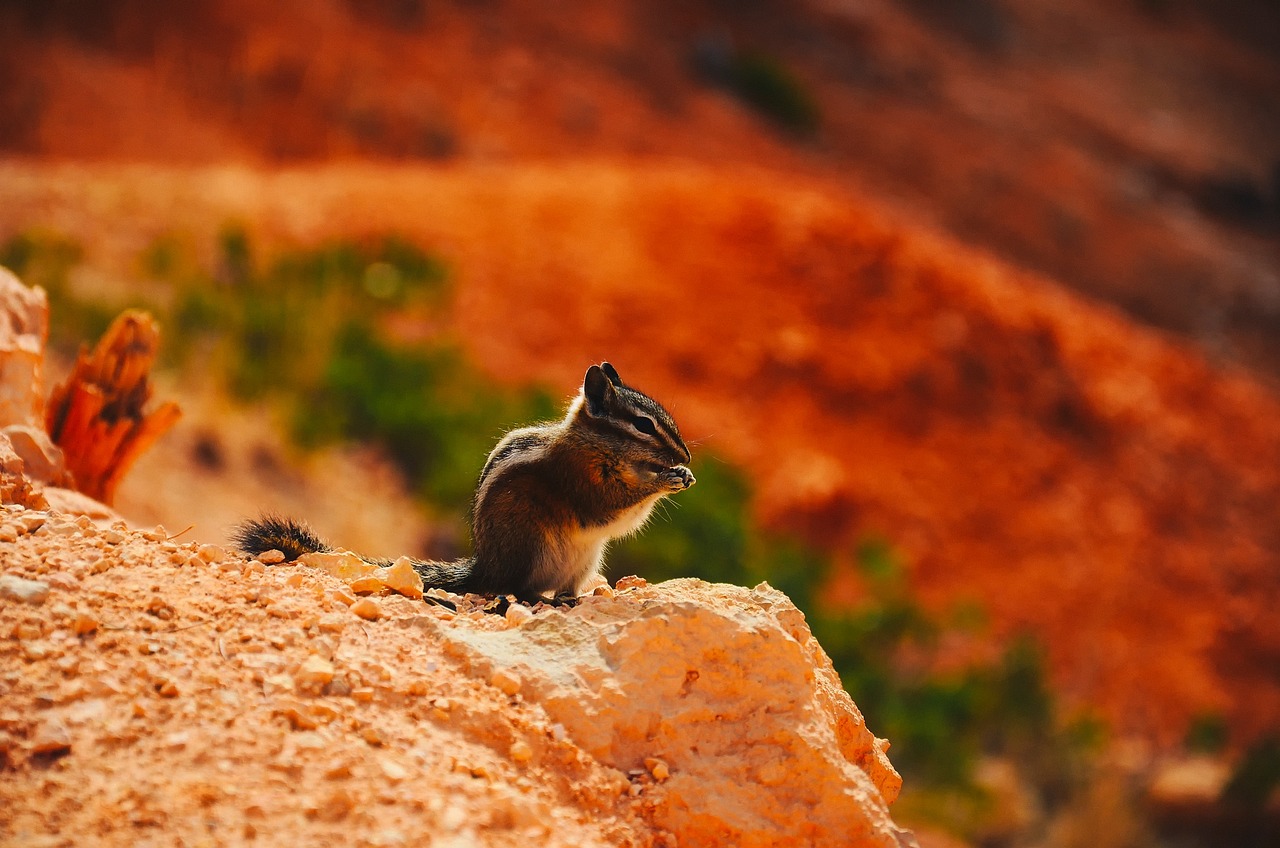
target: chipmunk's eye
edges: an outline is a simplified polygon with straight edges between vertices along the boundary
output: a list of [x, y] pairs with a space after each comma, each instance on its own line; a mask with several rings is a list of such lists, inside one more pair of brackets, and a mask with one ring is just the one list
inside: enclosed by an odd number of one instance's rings
[[632, 419], [633, 426], [639, 431], [651, 436], [657, 436], [656, 428], [653, 420], [646, 416], [634, 416]]

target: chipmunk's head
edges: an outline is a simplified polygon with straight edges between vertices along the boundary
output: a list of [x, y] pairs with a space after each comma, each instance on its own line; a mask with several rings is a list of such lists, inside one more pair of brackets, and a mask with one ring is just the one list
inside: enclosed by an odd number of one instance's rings
[[641, 392], [625, 385], [614, 367], [606, 361], [588, 369], [584, 378], [581, 394], [574, 404], [574, 412], [584, 424], [600, 434], [634, 463], [651, 466], [654, 471], [667, 470], [691, 460], [691, 455], [673, 418], [658, 402]]

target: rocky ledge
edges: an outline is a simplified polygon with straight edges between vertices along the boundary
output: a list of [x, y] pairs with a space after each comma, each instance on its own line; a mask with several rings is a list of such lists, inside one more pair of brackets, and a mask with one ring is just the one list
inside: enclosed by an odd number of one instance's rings
[[0, 518], [0, 809], [0, 842], [25, 845], [186, 843], [349, 845], [506, 845], [513, 836], [545, 845], [899, 846], [915, 841], [888, 814], [901, 781], [804, 622], [787, 597], [765, 585], [750, 589], [683, 579], [651, 587], [633, 579], [569, 608], [539, 608], [500, 617], [460, 604], [459, 611], [383, 592], [358, 598], [340, 578], [304, 565], [269, 565], [212, 546], [178, 542], [162, 532], [9, 504]]

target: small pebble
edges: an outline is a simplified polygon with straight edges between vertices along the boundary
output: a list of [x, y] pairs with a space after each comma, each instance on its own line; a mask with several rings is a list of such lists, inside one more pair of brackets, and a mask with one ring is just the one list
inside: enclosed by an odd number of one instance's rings
[[522, 740], [516, 740], [510, 747], [509, 754], [512, 761], [518, 763], [528, 763], [533, 757], [533, 750], [529, 744]]
[[320, 617], [317, 625], [319, 630], [325, 632], [342, 632], [348, 625], [349, 620], [343, 615], [336, 613], [331, 613]]
[[313, 654], [302, 664], [294, 675], [294, 680], [299, 688], [318, 690], [334, 679], [335, 669], [331, 662], [319, 655]]
[[369, 575], [356, 578], [348, 584], [351, 591], [357, 594], [371, 594], [381, 591], [385, 585], [382, 580], [375, 576]]
[[377, 576], [387, 587], [401, 595], [414, 599], [422, 598], [424, 593], [424, 583], [422, 577], [413, 566], [413, 561], [408, 557], [402, 556], [395, 561], [392, 566], [384, 569], [379, 569]]
[[42, 604], [48, 596], [50, 585], [42, 581], [25, 579], [14, 575], [6, 574], [0, 576], [0, 598], [4, 598], [36, 605]]
[[377, 603], [370, 598], [363, 598], [352, 603], [350, 608], [352, 612], [364, 619], [372, 621], [377, 620], [382, 617], [382, 612]]
[[665, 781], [670, 775], [670, 771], [668, 766], [663, 760], [656, 758], [645, 758], [644, 763], [646, 768], [656, 781]]
[[197, 555], [203, 560], [208, 563], [221, 562], [227, 558], [226, 550], [221, 547], [216, 545], [204, 545], [199, 548]]
[[150, 531], [143, 531], [143, 537], [151, 541], [166, 541], [170, 538], [167, 531], [162, 525], [158, 525]]
[[259, 561], [265, 564], [277, 564], [285, 561], [285, 555], [279, 550], [273, 549], [261, 553], [256, 557]]
[[509, 696], [514, 696], [519, 692], [522, 686], [522, 681], [520, 676], [509, 670], [500, 668], [495, 670], [490, 678], [490, 684], [494, 686]]
[[323, 693], [327, 695], [340, 696], [352, 695], [352, 689], [345, 677], [340, 676], [336, 676], [323, 688]]
[[389, 760], [380, 761], [381, 770], [386, 777], [393, 782], [399, 782], [405, 779], [409, 776], [409, 771], [403, 766], [396, 762]]
[[531, 620], [534, 616], [533, 612], [527, 607], [522, 604], [516, 603], [512, 603], [507, 609], [505, 613], [506, 620], [510, 626], [517, 627]]
[[61, 723], [54, 721], [47, 721], [39, 725], [32, 738], [32, 752], [36, 754], [51, 754], [69, 750], [72, 744], [70, 736], [67, 730]]
[[22, 651], [26, 659], [33, 661], [43, 660], [49, 657], [54, 653], [52, 649], [44, 640], [34, 640], [21, 642]]
[[47, 522], [47, 516], [36, 514], [28, 514], [17, 519], [21, 527], [28, 533], [33, 533], [42, 527]]

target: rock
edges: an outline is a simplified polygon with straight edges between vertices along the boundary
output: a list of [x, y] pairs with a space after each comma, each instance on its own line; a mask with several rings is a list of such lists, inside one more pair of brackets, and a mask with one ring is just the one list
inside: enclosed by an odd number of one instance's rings
[[424, 585], [421, 575], [414, 569], [410, 558], [402, 556], [396, 560], [392, 566], [379, 570], [377, 576], [387, 587], [404, 596], [415, 599], [422, 598], [424, 593]]
[[19, 516], [16, 520], [26, 533], [33, 533], [40, 529], [46, 522], [48, 517], [42, 514], [33, 512], [28, 512]]
[[888, 810], [902, 784], [885, 754], [886, 743], [870, 732], [798, 609], [782, 594], [764, 584], [753, 590], [689, 579], [646, 587], [627, 580], [629, 592], [569, 610], [550, 610], [516, 629], [497, 630], [448, 626], [427, 615], [417, 619], [418, 626], [436, 631], [495, 685], [515, 676], [525, 702], [536, 703], [588, 754], [622, 772], [638, 769], [667, 775], [652, 811], [656, 825], [675, 834], [681, 845], [798, 846], [913, 846], [915, 838], [892, 822]]
[[0, 576], [0, 597], [8, 599], [37, 605], [43, 603], [48, 595], [50, 587], [48, 583], [41, 581], [22, 578], [15, 575], [6, 574]]
[[523, 682], [519, 675], [507, 669], [498, 668], [490, 676], [490, 684], [497, 688], [505, 694], [509, 696], [514, 696], [519, 692], [522, 686]]
[[[107, 845], [136, 844], [139, 815], [163, 824], [167, 835], [198, 843], [208, 820], [234, 820], [252, 805], [259, 844], [324, 842], [394, 827], [408, 833], [423, 822], [470, 846], [515, 840], [558, 848], [613, 845], [890, 846], [910, 843], [887, 815], [897, 778], [793, 606], [775, 592], [682, 581], [590, 598], [573, 607], [541, 609], [518, 626], [470, 607], [446, 620], [436, 608], [399, 596], [347, 601], [380, 619], [371, 625], [349, 614], [332, 593], [342, 582], [304, 568], [269, 569], [255, 580], [203, 566], [179, 569], [169, 557], [194, 555], [199, 545], [150, 540], [131, 530], [122, 543], [85, 535], [86, 523], [55, 515], [19, 545], [37, 573], [4, 564], [19, 580], [36, 577], [52, 586], [43, 608], [0, 598], [0, 810], [37, 810], [61, 839]], [[338, 787], [357, 799], [338, 830], [310, 817]], [[88, 790], [113, 786], [141, 786], [138, 795], [114, 795], [110, 814], [77, 806]], [[27, 510], [0, 508], [0, 524], [17, 524]], [[97, 563], [115, 563], [107, 579], [87, 579]], [[298, 612], [296, 622], [273, 618], [277, 607]], [[31, 753], [38, 732], [44, 756]]]
[[[207, 544], [201, 546], [197, 552], [197, 556], [206, 563], [211, 564], [223, 562], [227, 559], [227, 553], [225, 549], [217, 545]], [[162, 532], [158, 527], [158, 531]]]
[[331, 662], [319, 655], [313, 654], [300, 666], [294, 677], [294, 681], [298, 688], [307, 691], [318, 691], [333, 680], [335, 673], [335, 669]]
[[667, 764], [663, 760], [655, 758], [645, 758], [644, 763], [645, 767], [654, 779], [661, 782], [667, 779], [670, 775], [670, 770]]
[[1200, 755], [1182, 758], [1167, 762], [1157, 768], [1147, 791], [1147, 800], [1154, 808], [1173, 811], [1184, 811], [1212, 809], [1218, 802], [1231, 775], [1231, 769], [1228, 763], [1213, 757]]
[[381, 609], [375, 601], [366, 597], [352, 603], [350, 607], [351, 611], [362, 618], [372, 621], [377, 620], [382, 617]]
[[385, 588], [385, 584], [377, 576], [371, 575], [365, 575], [354, 579], [348, 584], [350, 591], [358, 595], [365, 594], [371, 594], [379, 592]]
[[0, 432], [0, 503], [17, 505], [36, 510], [48, 509], [49, 504], [44, 492], [25, 475], [25, 465], [22, 459], [14, 450], [8, 437]]
[[517, 627], [525, 623], [533, 618], [533, 612], [527, 607], [518, 603], [512, 603], [507, 609], [505, 613], [505, 619], [511, 626]]
[[348, 581], [374, 573], [377, 567], [361, 559], [358, 555], [347, 552], [327, 552], [323, 553], [307, 553], [298, 558], [298, 562], [320, 570], [339, 578]]
[[44, 414], [42, 368], [44, 348], [48, 333], [48, 302], [44, 291], [37, 287], [28, 287], [7, 269], [0, 267], [0, 426], [19, 425], [42, 427]]
[[42, 428], [21, 424], [13, 424], [3, 428], [3, 432], [9, 439], [13, 449], [23, 460], [25, 473], [28, 478], [51, 485], [61, 485], [67, 481], [65, 462], [61, 449], [54, 444]]
[[32, 737], [32, 753], [40, 755], [59, 753], [70, 749], [72, 745], [72, 740], [65, 726], [54, 720], [49, 720], [39, 724]]

